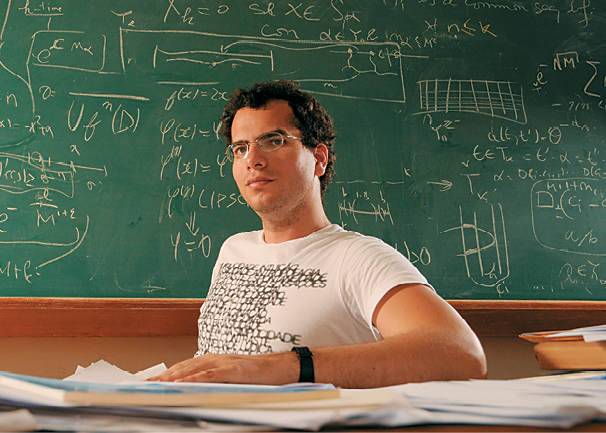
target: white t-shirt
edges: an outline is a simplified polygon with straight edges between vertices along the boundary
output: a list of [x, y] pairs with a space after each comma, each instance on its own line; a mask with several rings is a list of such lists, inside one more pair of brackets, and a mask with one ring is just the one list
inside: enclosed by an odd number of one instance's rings
[[400, 284], [416, 283], [429, 285], [421, 273], [401, 254], [379, 239], [344, 230], [339, 225], [330, 225], [304, 238], [277, 244], [265, 244], [262, 230], [233, 235], [223, 245], [213, 272], [210, 290], [201, 310], [199, 321], [199, 350], [196, 356], [209, 353], [258, 354], [286, 351], [295, 346], [320, 347], [366, 343], [383, 339], [372, 323], [372, 316], [377, 304], [390, 289]]

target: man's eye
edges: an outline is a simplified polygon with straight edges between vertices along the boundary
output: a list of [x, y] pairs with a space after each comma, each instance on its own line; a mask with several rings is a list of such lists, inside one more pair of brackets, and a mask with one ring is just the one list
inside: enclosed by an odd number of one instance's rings
[[237, 145], [235, 145], [232, 147], [232, 151], [234, 155], [242, 155], [246, 154], [247, 149], [247, 145], [241, 144]]
[[262, 140], [264, 146], [273, 147], [278, 147], [282, 145], [283, 144], [283, 140], [282, 136], [278, 135], [272, 135], [270, 136], [264, 137]]

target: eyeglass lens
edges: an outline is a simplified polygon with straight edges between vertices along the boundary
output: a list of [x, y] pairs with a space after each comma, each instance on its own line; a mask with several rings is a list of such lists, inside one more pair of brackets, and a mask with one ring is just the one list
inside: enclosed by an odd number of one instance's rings
[[231, 160], [236, 159], [241, 159], [246, 157], [250, 148], [250, 146], [255, 142], [261, 151], [268, 152], [274, 151], [283, 145], [285, 141], [283, 135], [277, 132], [273, 132], [262, 136], [252, 142], [240, 142], [233, 144], [228, 148], [227, 155]]

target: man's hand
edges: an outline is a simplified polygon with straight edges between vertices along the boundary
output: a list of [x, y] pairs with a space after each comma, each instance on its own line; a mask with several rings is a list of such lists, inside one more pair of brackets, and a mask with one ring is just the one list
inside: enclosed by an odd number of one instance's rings
[[284, 352], [267, 355], [242, 355], [208, 354], [177, 363], [160, 375], [149, 379], [151, 381], [199, 382], [212, 383], [227, 383], [281, 385], [298, 381], [300, 367], [297, 355], [293, 352]]

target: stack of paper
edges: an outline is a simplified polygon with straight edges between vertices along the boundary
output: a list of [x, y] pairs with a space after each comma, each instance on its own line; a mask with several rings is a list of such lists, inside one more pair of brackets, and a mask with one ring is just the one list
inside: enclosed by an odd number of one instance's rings
[[433, 414], [435, 423], [458, 423], [504, 425], [518, 425], [555, 428], [568, 428], [595, 419], [606, 419], [606, 380], [572, 380], [551, 378], [553, 380], [469, 381], [437, 382], [418, 384], [408, 384], [398, 388], [408, 398], [414, 407], [429, 411]]
[[[39, 428], [51, 431], [205, 431], [211, 426], [214, 431], [289, 429], [316, 431], [325, 428], [381, 426], [391, 428], [424, 424], [473, 424], [567, 428], [593, 420], [606, 421], [606, 381], [603, 375], [593, 375], [589, 380], [567, 379], [561, 376], [547, 380], [473, 381], [433, 382], [367, 390], [340, 390], [338, 396], [329, 398], [287, 401], [282, 397], [293, 394], [298, 397], [307, 393], [337, 391], [330, 386], [300, 389], [300, 384], [282, 387], [267, 387], [232, 385], [191, 385], [199, 395], [205, 387], [208, 392], [200, 406], [140, 405], [120, 405], [108, 400], [101, 404], [70, 403], [65, 397], [75, 391], [82, 392], [82, 382], [62, 381], [2, 374], [0, 378], [0, 404], [17, 409], [27, 408]], [[94, 384], [89, 382], [86, 386], [86, 393], [101, 391], [102, 395], [117, 397], [123, 394], [139, 397], [147, 383]], [[153, 381], [150, 395], [164, 394], [169, 405], [172, 395], [189, 395], [188, 384], [163, 384], [159, 389]], [[36, 388], [49, 385], [63, 394], [46, 395]], [[101, 362], [87, 373], [114, 370]], [[12, 387], [3, 384], [6, 379], [20, 381], [29, 386]], [[222, 394], [232, 396], [243, 391], [245, 395], [219, 403]], [[274, 401], [259, 402], [250, 395], [271, 396]], [[14, 415], [12, 421], [20, 419], [31, 427], [32, 418]]]

